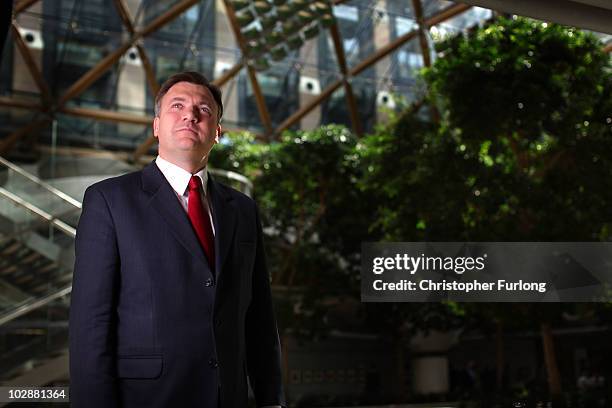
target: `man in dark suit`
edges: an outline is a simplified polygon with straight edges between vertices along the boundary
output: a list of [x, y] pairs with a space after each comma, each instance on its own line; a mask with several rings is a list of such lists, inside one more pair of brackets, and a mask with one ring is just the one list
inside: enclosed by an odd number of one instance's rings
[[280, 349], [262, 241], [262, 230], [256, 205], [250, 198], [213, 180], [206, 172], [207, 158], [221, 131], [222, 100], [220, 90], [198, 73], [187, 72], [173, 75], [162, 86], [156, 98], [153, 132], [159, 141], [159, 157], [142, 170], [97, 183], [86, 189], [76, 240], [76, 257], [70, 315], [70, 346], [71, 402], [75, 408], [160, 407], [246, 408], [249, 377], [258, 407], [277, 407], [283, 404], [280, 364]]

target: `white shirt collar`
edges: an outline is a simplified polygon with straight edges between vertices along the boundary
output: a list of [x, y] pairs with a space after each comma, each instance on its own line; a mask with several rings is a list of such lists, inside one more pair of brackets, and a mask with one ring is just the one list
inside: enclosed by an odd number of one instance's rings
[[[155, 162], [158, 167], [171, 186], [178, 195], [181, 196], [185, 195], [189, 181], [191, 178], [192, 174], [178, 166], [162, 158], [158, 155], [156, 158]], [[206, 196], [207, 190], [207, 181], [208, 177], [207, 172], [207, 168], [206, 166], [195, 174], [200, 178], [204, 187], [203, 191]]]

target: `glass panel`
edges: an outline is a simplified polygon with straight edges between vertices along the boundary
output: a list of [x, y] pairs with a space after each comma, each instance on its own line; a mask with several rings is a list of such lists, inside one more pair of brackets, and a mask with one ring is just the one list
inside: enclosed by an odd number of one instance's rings
[[428, 18], [453, 5], [458, 4], [455, 2], [443, 0], [422, 0], [424, 18]]
[[399, 86], [409, 84], [413, 84], [416, 79], [418, 72], [424, 65], [423, 56], [418, 38], [415, 38], [404, 45], [391, 55], [392, 65], [390, 72], [393, 84]]
[[[348, 4], [341, 4], [333, 7], [334, 12], [343, 44], [343, 48], [348, 66], [354, 66], [375, 50], [374, 33], [375, 26], [380, 20], [379, 15], [371, 6], [371, 2], [359, 1], [355, 1]], [[330, 60], [336, 63], [336, 54], [331, 37], [327, 35], [328, 40], [322, 43], [323, 45], [320, 50], [319, 56]]]
[[[0, 341], [3, 346], [0, 355], [0, 381], [7, 381], [24, 374], [28, 371], [53, 358], [65, 356], [68, 339], [68, 299], [64, 297], [53, 302], [48, 305], [16, 319], [1, 326], [0, 335]], [[68, 386], [67, 382], [49, 384], [55, 386]], [[68, 406], [68, 404], [56, 403], [57, 407]]]
[[477, 25], [493, 16], [493, 10], [477, 7], [472, 7], [466, 11], [431, 28], [430, 32], [434, 41], [449, 35], [453, 35], [466, 29]]
[[244, 69], [239, 75], [238, 82], [238, 94], [239, 116], [237, 123], [237, 126], [241, 128], [248, 129], [254, 132], [259, 133], [263, 132], [263, 125], [261, 122], [257, 105], [250, 81]]
[[[359, 76], [351, 79], [351, 84], [354, 97], [356, 101], [359, 119], [364, 130], [369, 131], [372, 129], [376, 118], [376, 79], [366, 76]], [[323, 124], [327, 124], [331, 123], [342, 124], [352, 129], [351, 115], [346, 99], [344, 86], [341, 86], [332, 94], [330, 98], [323, 102], [321, 108], [322, 116], [321, 120]]]
[[[275, 67], [263, 72], [257, 73], [257, 78], [262, 92], [274, 127], [278, 125], [292, 113], [298, 109], [298, 71], [289, 64], [276, 64]], [[241, 79], [244, 83], [245, 93], [241, 95], [240, 99], [241, 107], [241, 117], [245, 127], [257, 127], [261, 126], [255, 96], [253, 92], [252, 85], [247, 75], [242, 75]]]
[[[159, 30], [153, 33], [145, 39], [145, 48], [154, 67], [158, 82], [162, 82], [174, 73], [184, 70], [195, 70], [203, 73], [209, 78], [213, 78], [215, 58], [215, 1], [198, 3], [165, 25]], [[156, 2], [151, 10], [146, 8], [146, 19], [150, 22], [149, 13], [157, 14], [160, 10], [167, 11], [167, 3]]]
[[[72, 214], [78, 209], [68, 202], [55, 194], [40, 186], [32, 182], [22, 175], [9, 169], [6, 174], [6, 178], [2, 187], [17, 195], [22, 199], [55, 217], [62, 219], [66, 215]], [[26, 220], [33, 219], [38, 219], [33, 215], [29, 215]], [[16, 222], [21, 222], [25, 220], [19, 220], [9, 217]]]
[[0, 236], [0, 318], [45, 296], [53, 294], [59, 290], [67, 287], [71, 283], [74, 246], [74, 236], [58, 228], [50, 226], [46, 221], [20, 207], [8, 202], [5, 196], [0, 193], [0, 209], [3, 219]]
[[[21, 108], [0, 107], [0, 130], [3, 135], [8, 135], [19, 129], [24, 127], [42, 117], [42, 114]], [[25, 98], [20, 95], [14, 99], [24, 100]]]
[[[214, 1], [207, 1], [195, 5], [183, 12], [173, 20], [169, 22], [157, 32], [150, 34], [153, 36], [163, 33], [173, 35], [190, 32], [196, 27], [202, 25], [202, 17], [206, 22], [208, 18], [214, 19], [214, 10], [216, 5]], [[166, 13], [182, 0], [140, 0], [136, 9], [133, 13], [133, 19], [136, 27], [141, 28], [151, 23]]]
[[[193, 43], [184, 47], [181, 46], [179, 52], [177, 52], [177, 43], [157, 38], [146, 38], [144, 42], [144, 48], [153, 66], [157, 82], [161, 85], [170, 75], [186, 70], [191, 70], [199, 72], [203, 74], [210, 79], [214, 79], [215, 59], [215, 48], [206, 43]], [[145, 102], [148, 114], [153, 114], [153, 104], [154, 96], [147, 85]]]
[[[109, 7], [108, 2], [104, 0], [99, 0], [84, 2], [72, 0], [63, 0], [55, 2], [43, 1], [42, 32], [44, 46], [43, 51], [43, 73], [53, 95], [60, 96], [88, 71], [95, 66], [107, 55], [113, 52], [122, 42], [122, 24], [114, 7]], [[88, 87], [70, 103], [75, 105], [108, 109], [114, 105], [117, 75], [116, 66], [103, 74], [95, 83]]]
[[[128, 150], [134, 149], [147, 139], [151, 132], [151, 125], [143, 125], [127, 123], [117, 123], [61, 114], [57, 114], [57, 140], [59, 144], [70, 146], [90, 146], [100, 148], [122, 148]], [[50, 131], [45, 134], [40, 136], [42, 140], [47, 143], [51, 143], [52, 139], [52, 132]]]

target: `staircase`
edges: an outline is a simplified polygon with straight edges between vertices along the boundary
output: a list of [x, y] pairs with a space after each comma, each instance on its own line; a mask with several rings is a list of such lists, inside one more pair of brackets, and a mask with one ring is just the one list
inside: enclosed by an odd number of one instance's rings
[[74, 254], [74, 241], [81, 203], [51, 186], [30, 173], [0, 157], [0, 386], [66, 386], [68, 382], [68, 315]]

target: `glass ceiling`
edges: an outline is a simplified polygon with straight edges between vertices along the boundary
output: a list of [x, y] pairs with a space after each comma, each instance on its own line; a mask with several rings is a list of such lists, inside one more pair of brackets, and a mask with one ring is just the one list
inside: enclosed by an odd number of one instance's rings
[[[270, 54], [257, 54], [257, 42], [272, 41], [267, 34], [246, 42], [246, 48], [237, 41], [223, 2], [195, 2], [154, 31], [133, 44], [123, 56], [98, 73], [101, 61], [131, 39], [114, 1], [40, 0], [18, 14], [15, 21], [24, 37], [29, 31], [35, 38], [27, 44], [55, 104], [85, 74], [96, 71], [96, 77], [63, 105], [107, 111], [143, 118], [151, 117], [153, 93], [148, 84], [152, 73], [159, 84], [172, 73], [182, 70], [198, 70], [215, 81], [236, 64], [246, 63], [258, 68], [256, 78], [271, 120], [268, 128], [261, 118], [256, 91], [244, 66], [222, 85], [229, 111], [224, 123], [227, 128], [248, 129], [260, 134], [282, 130], [282, 125], [296, 113], [304, 110], [313, 99], [318, 103], [290, 127], [304, 127], [335, 122], [351, 126], [350, 108], [345, 98], [347, 88], [341, 83], [344, 77], [329, 27], [322, 27], [324, 17], [313, 12], [315, 1], [299, 7], [300, 0], [269, 0], [272, 16], [284, 4], [304, 9], [303, 21], [314, 20], [321, 28], [318, 35], [304, 39], [301, 47], [292, 47], [289, 36], [280, 40], [287, 55], [283, 58], [272, 58]], [[408, 102], [418, 100], [424, 91], [417, 74], [424, 64], [417, 14], [412, 1], [402, 0], [372, 1], [371, 0], [334, 1], [332, 11], [338, 30], [348, 73], [348, 82], [357, 102], [357, 112], [367, 132], [377, 122], [381, 108], [394, 108], [392, 95], [396, 95]], [[73, 118], [63, 111], [58, 126], [77, 141], [82, 135], [84, 144], [89, 144], [94, 128], [107, 146], [117, 139], [117, 148], [135, 148], [149, 137], [145, 121], [137, 125], [85, 117]], [[435, 59], [432, 42], [449, 35], [453, 35], [495, 16], [491, 10], [440, 0], [422, 0], [423, 22], [461, 6], [460, 11], [425, 29], [426, 53]], [[0, 91], [9, 101], [38, 96], [40, 91], [33, 85], [26, 65], [10, 35], [2, 51]], [[169, 10], [187, 3], [187, 0], [129, 0], [125, 2], [129, 16], [137, 32], [168, 15]], [[15, 115], [13, 107], [1, 107], [0, 116], [10, 122]], [[147, 73], [140, 54], [142, 50], [151, 64], [152, 72]], [[253, 55], [263, 55], [265, 67], [255, 65]], [[261, 23], [251, 23], [243, 27], [243, 35], [254, 26], [261, 28]], [[127, 89], [136, 83], [140, 88], [139, 92]], [[237, 18], [246, 14], [235, 6]], [[600, 35], [603, 42], [610, 41], [612, 36]], [[245, 0], [227, 0], [231, 4]], [[254, 10], [254, 2], [246, 10]]]

